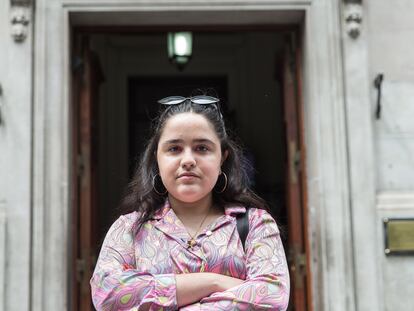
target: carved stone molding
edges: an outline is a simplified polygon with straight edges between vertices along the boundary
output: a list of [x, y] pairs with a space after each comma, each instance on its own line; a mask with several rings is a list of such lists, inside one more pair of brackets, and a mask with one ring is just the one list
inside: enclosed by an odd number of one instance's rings
[[28, 6], [32, 5], [32, 4], [34, 0], [10, 0], [11, 6]]
[[346, 30], [348, 34], [351, 38], [356, 39], [360, 34], [361, 30], [361, 26], [363, 18], [362, 9], [362, 0], [344, 0], [345, 8], [345, 23]]
[[10, 20], [11, 24], [11, 34], [15, 42], [22, 42], [26, 39], [28, 31], [28, 26], [30, 22], [31, 14], [31, 9], [34, 0], [10, 0], [11, 6], [11, 16]]

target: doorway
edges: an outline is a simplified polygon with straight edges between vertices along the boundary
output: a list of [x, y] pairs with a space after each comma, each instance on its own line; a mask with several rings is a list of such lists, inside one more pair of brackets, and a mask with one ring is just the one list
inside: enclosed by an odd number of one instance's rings
[[[86, 32], [75, 33], [74, 42], [79, 42], [79, 47], [73, 50], [80, 57], [81, 69], [74, 74], [74, 116], [73, 128], [76, 147], [73, 156], [74, 167], [83, 172], [90, 170], [89, 178], [86, 182], [81, 172], [73, 181], [79, 198], [88, 198], [87, 203], [76, 200], [72, 225], [75, 230], [73, 268], [80, 273], [72, 281], [72, 310], [92, 310], [86, 286], [104, 234], [118, 213], [116, 209], [143, 143], [148, 136], [149, 123], [157, 110], [156, 100], [169, 95], [189, 95], [195, 89], [212, 90], [221, 98], [225, 118], [232, 131], [240, 138], [246, 153], [254, 168], [251, 172], [251, 187], [267, 201], [280, 227], [290, 265], [293, 288], [290, 310], [311, 310], [310, 302], [306, 250], [305, 194], [300, 169], [304, 170], [303, 156], [301, 114], [299, 49], [296, 31], [247, 30], [222, 30], [194, 32], [194, 57], [182, 73], [168, 62], [166, 54], [166, 32], [158, 32], [131, 34], [117, 34]], [[84, 208], [83, 204], [90, 206], [89, 215], [83, 224], [79, 216]], [[89, 259], [82, 258], [82, 245], [88, 239], [87, 251], [83, 251]], [[296, 234], [300, 236], [299, 242], [293, 245], [291, 237]], [[82, 142], [90, 152], [86, 157], [82, 153]], [[82, 234], [82, 226], [89, 226], [91, 232]]]

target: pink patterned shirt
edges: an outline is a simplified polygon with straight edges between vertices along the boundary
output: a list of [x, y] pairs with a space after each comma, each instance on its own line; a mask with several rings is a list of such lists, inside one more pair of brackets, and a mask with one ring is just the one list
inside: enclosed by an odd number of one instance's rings
[[[189, 238], [187, 231], [167, 201], [164, 207], [157, 212], [153, 220], [148, 221], [137, 233], [136, 223], [139, 214], [135, 212], [122, 216], [116, 220], [109, 230], [104, 241], [91, 282], [93, 304], [99, 310], [139, 310], [142, 305], [150, 306], [148, 310], [180, 310], [184, 311], [203, 310], [286, 310], [289, 298], [289, 275], [284, 251], [277, 226], [272, 217], [264, 210], [252, 208], [249, 211], [249, 233], [246, 240], [246, 253], [243, 249], [236, 226], [236, 214], [247, 212], [243, 206], [225, 206], [225, 213], [201, 232], [197, 238], [198, 245], [189, 250], [186, 242]], [[214, 272], [245, 280], [242, 284], [222, 292], [214, 293], [196, 303], [179, 308], [177, 307], [175, 273]]]

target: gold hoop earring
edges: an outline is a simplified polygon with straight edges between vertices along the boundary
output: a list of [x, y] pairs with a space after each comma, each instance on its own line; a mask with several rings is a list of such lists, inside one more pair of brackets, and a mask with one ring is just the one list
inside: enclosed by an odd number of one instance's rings
[[217, 191], [215, 192], [220, 194], [222, 193], [226, 190], [228, 182], [228, 180], [227, 175], [223, 172], [222, 171], [220, 175], [223, 175], [224, 177], [225, 182], [224, 187], [220, 190], [222, 191]]
[[[165, 189], [165, 192], [158, 191], [156, 188], [156, 183], [155, 178], [156, 180], [157, 176], [159, 176], [161, 180], [161, 178], [159, 174], [157, 174], [153, 177], [152, 182], [153, 188], [156, 193], [161, 196], [165, 195], [165, 193], [166, 195], [168, 191], [169, 190]], [[165, 188], [165, 186], [163, 187]], [[161, 181], [162, 183], [162, 180]]]

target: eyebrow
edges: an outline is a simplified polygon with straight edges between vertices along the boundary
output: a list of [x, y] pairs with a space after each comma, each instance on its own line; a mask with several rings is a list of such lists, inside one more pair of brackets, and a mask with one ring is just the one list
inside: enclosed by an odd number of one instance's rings
[[[208, 139], [204, 138], [200, 138], [192, 140], [193, 143], [201, 143], [214, 144], [214, 142]], [[181, 139], [170, 139], [172, 140], [168, 140], [163, 143], [164, 145], [171, 144], [175, 144], [182, 143], [185, 141]]]

